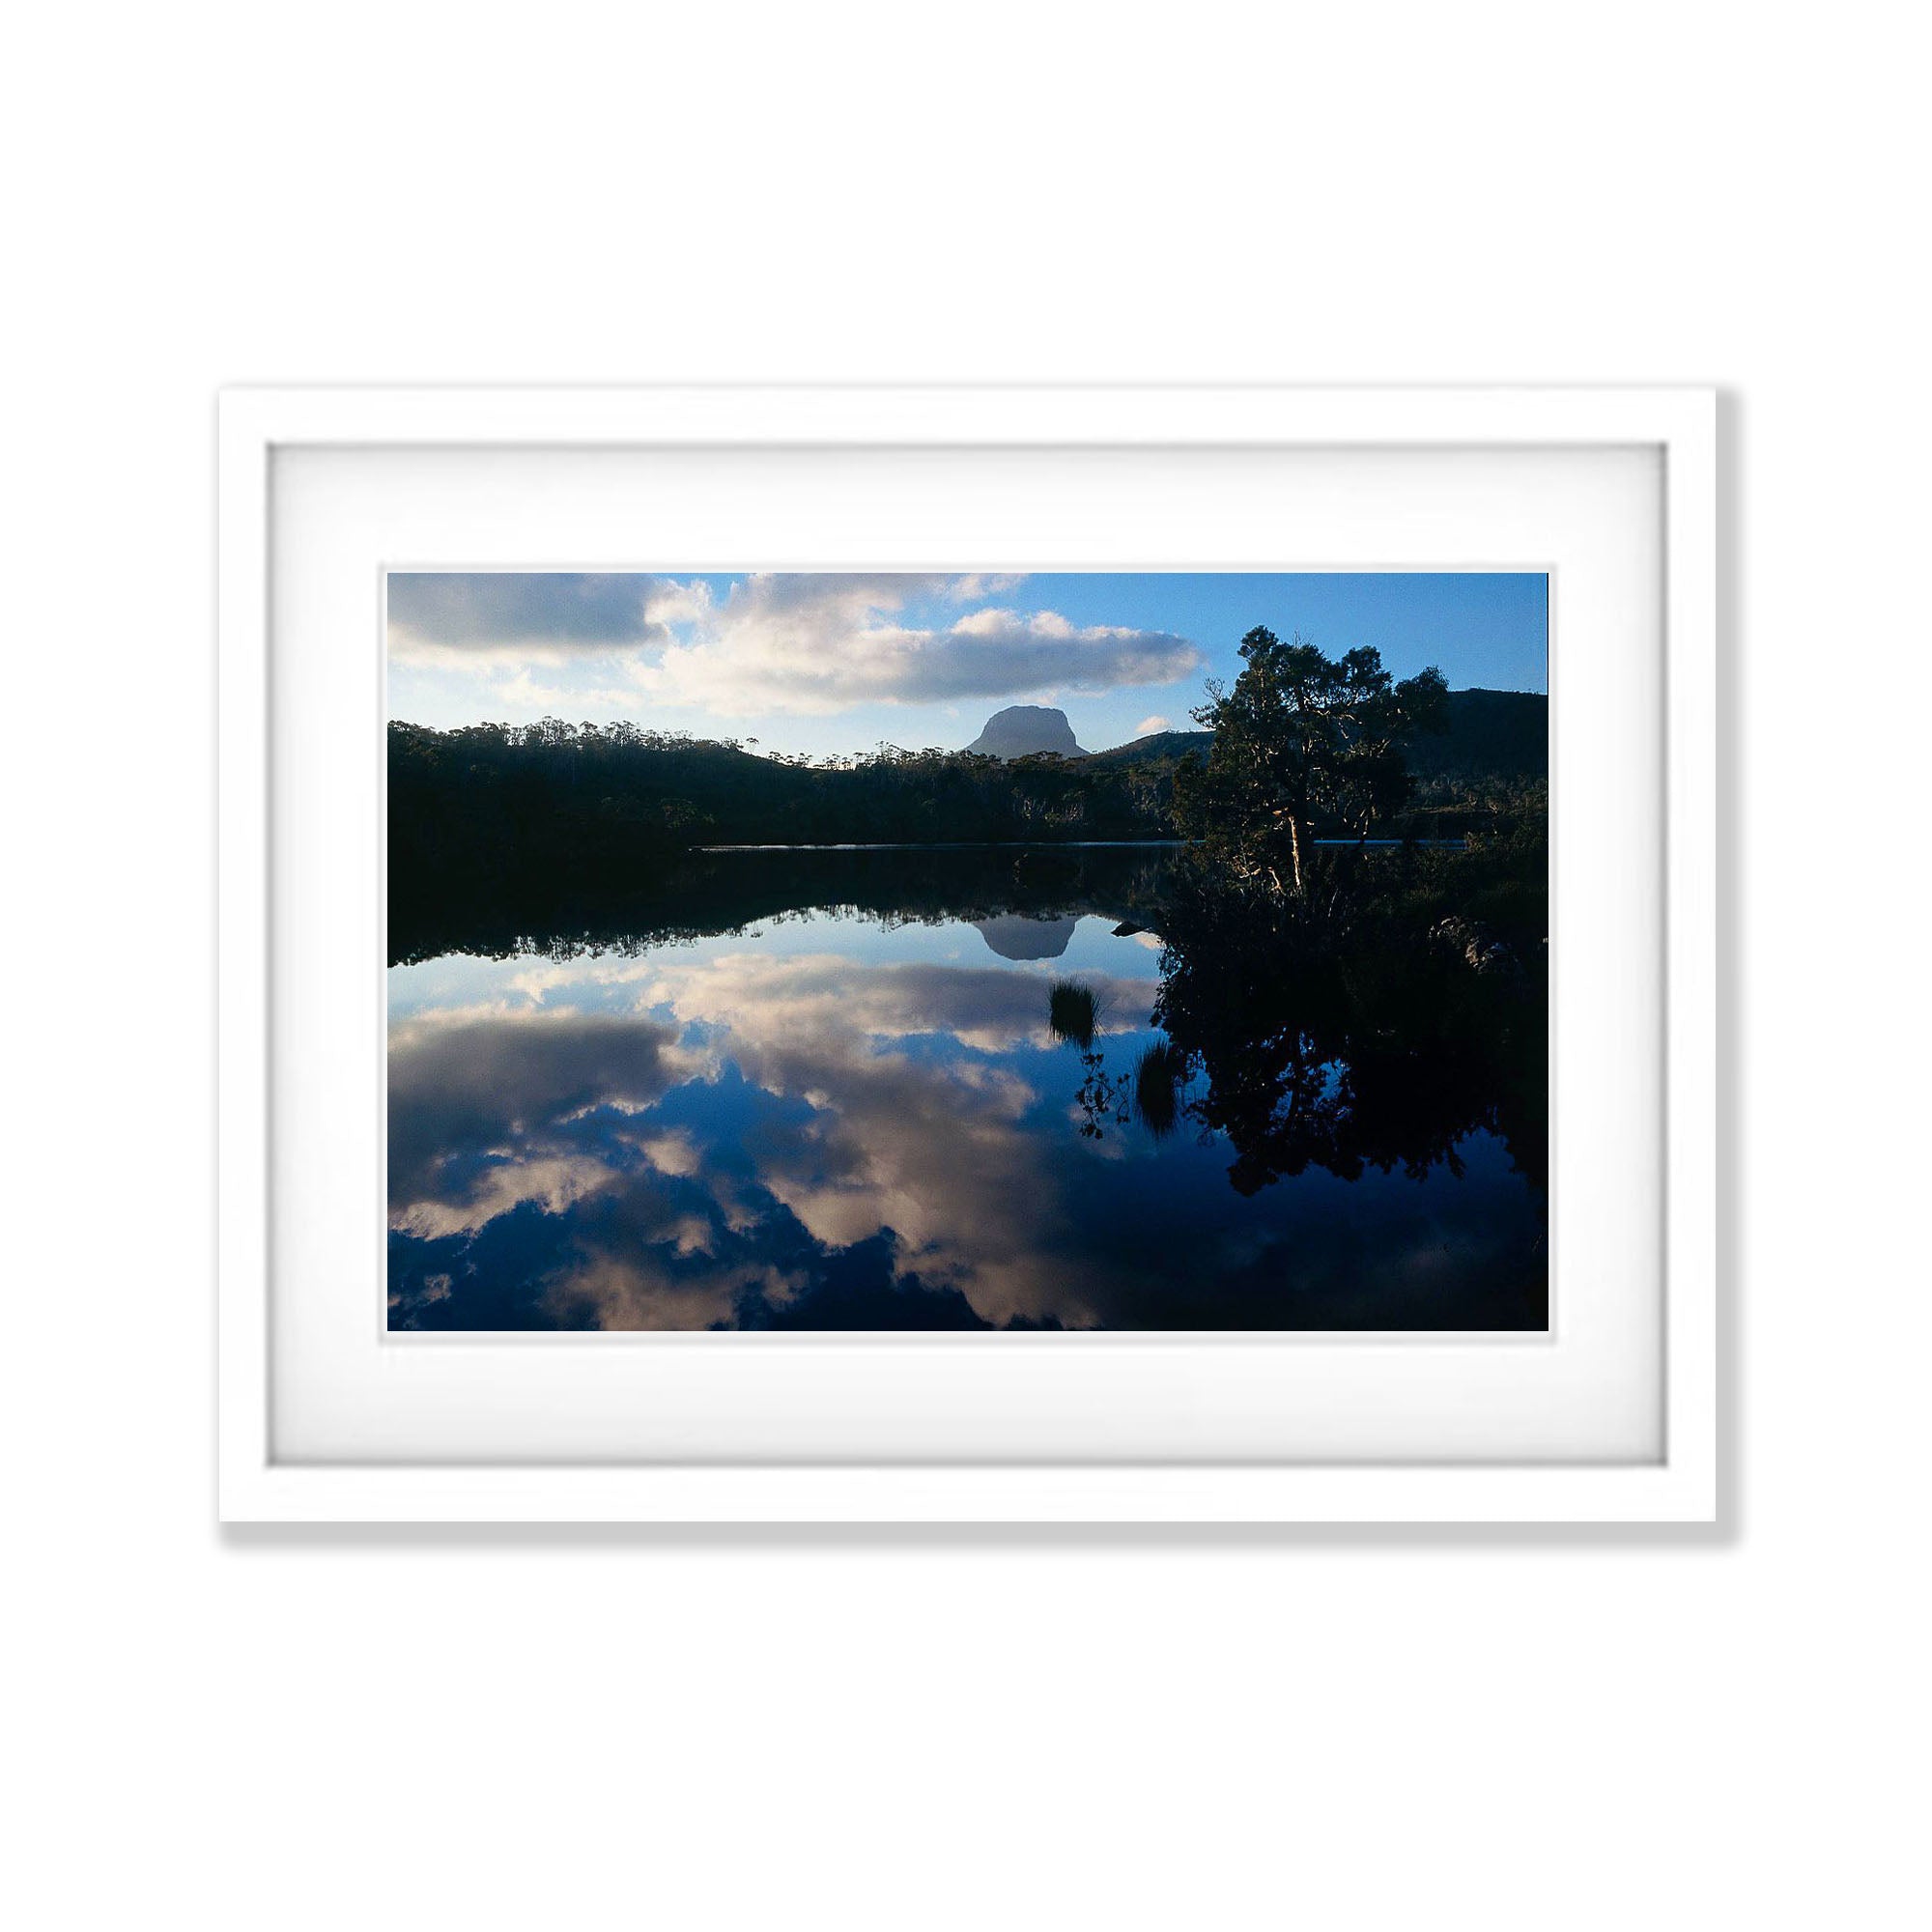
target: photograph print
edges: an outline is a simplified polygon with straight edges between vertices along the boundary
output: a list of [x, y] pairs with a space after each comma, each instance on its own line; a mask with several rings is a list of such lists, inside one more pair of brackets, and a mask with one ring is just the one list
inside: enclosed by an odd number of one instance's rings
[[1548, 1327], [1548, 580], [1541, 572], [842, 574], [412, 570], [387, 573], [387, 1327], [399, 1331], [1534, 1331]]

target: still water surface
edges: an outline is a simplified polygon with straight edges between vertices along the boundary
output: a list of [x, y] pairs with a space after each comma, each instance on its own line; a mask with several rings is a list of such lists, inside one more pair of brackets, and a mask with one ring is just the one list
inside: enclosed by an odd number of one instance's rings
[[[1042, 887], [1010, 850], [949, 891], [946, 854], [866, 858], [863, 881], [838, 872], [861, 859], [722, 853], [675, 923], [534, 942], [503, 958], [454, 948], [389, 969], [389, 1325], [405, 1329], [1458, 1328], [1544, 1325], [1545, 1220], [1542, 1191], [1491, 1122], [1425, 1142], [1390, 1160], [1298, 1155], [1256, 1169], [1210, 1120], [1206, 1062], [1168, 1067], [1168, 1099], [1134, 1077], [1148, 1049], [1163, 1043], [1157, 853], [1085, 856], [1077, 877]], [[1269, 1105], [1320, 1115], [1327, 1144], [1348, 1142], [1350, 1070], [1328, 1061]], [[1094, 996], [1092, 1037], [1067, 1037], [1049, 1023], [1054, 982], [1071, 980]]]

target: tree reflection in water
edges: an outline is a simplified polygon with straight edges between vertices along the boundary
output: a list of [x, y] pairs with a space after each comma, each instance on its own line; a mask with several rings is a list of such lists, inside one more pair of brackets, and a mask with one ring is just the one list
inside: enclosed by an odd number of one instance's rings
[[1438, 1162], [1459, 1173], [1458, 1143], [1481, 1127], [1500, 1134], [1517, 1168], [1542, 1188], [1547, 1182], [1547, 1006], [1530, 971], [1477, 971], [1439, 923], [1334, 892], [1308, 907], [1182, 892], [1171, 911], [1156, 1018], [1177, 1050], [1204, 1070], [1208, 1090], [1187, 1108], [1205, 1128], [1224, 1133], [1236, 1152], [1229, 1178], [1244, 1195], [1315, 1165], [1351, 1180], [1369, 1167], [1419, 1177]]
[[1527, 966], [1508, 941], [1439, 911], [1439, 902], [1390, 891], [1400, 872], [1385, 863], [1337, 856], [1327, 861], [1322, 889], [1304, 900], [1231, 890], [1181, 870], [1161, 908], [1162, 972], [1153, 1016], [1166, 1037], [1144, 1049], [1130, 1073], [1110, 1070], [1103, 1052], [1063, 1023], [1069, 987], [1052, 989], [1052, 1029], [1082, 1046], [1081, 1133], [1094, 1138], [1135, 1118], [1156, 1139], [1185, 1120], [1233, 1147], [1230, 1182], [1245, 1196], [1314, 1167], [1350, 1181], [1371, 1169], [1422, 1179], [1436, 1165], [1460, 1177], [1459, 1144], [1480, 1129], [1500, 1135], [1516, 1168], [1541, 1191], [1547, 1186], [1547, 999], [1540, 954]]

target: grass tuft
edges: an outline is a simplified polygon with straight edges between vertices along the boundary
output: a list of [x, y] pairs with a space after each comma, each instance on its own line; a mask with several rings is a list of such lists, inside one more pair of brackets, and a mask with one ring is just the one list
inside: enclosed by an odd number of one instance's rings
[[1187, 1055], [1165, 1038], [1145, 1048], [1136, 1065], [1133, 1088], [1135, 1110], [1141, 1122], [1154, 1139], [1161, 1139], [1173, 1131], [1179, 1114], [1179, 1094], [1187, 1079]]
[[1058, 1039], [1074, 1042], [1084, 1051], [1090, 1050], [1096, 1026], [1098, 1009], [1094, 991], [1074, 981], [1059, 980], [1052, 984], [1049, 994], [1049, 1028]]

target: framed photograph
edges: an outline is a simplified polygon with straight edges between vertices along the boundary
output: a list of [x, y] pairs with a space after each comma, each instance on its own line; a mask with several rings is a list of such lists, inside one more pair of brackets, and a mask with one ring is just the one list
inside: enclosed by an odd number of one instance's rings
[[1715, 1208], [1715, 399], [1709, 390], [693, 389], [233, 390], [221, 398], [221, 1514], [228, 1520], [1712, 1521], [1719, 1508]]

